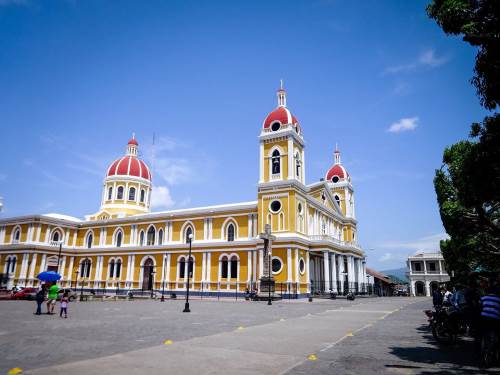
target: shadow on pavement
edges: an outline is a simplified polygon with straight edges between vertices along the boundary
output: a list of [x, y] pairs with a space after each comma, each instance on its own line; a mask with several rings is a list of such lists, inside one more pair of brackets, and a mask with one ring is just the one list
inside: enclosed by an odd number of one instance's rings
[[[482, 370], [478, 368], [479, 362], [474, 342], [471, 338], [465, 337], [460, 337], [455, 345], [438, 344], [430, 332], [430, 328], [425, 324], [415, 329], [421, 335], [424, 345], [416, 347], [390, 347], [391, 353], [403, 360], [412, 363], [416, 365], [386, 365], [387, 368], [402, 369], [423, 369], [417, 374], [441, 374], [445, 375], [452, 374], [478, 374], [482, 373], [486, 374], [499, 373], [498, 369], [486, 370]], [[427, 366], [418, 367], [418, 363], [429, 365], [437, 365], [443, 369], [436, 371], [429, 371]]]

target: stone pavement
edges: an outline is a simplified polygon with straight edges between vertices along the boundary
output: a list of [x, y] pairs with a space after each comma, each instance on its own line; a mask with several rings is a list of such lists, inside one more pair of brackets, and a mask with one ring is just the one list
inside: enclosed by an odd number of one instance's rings
[[[0, 375], [13, 367], [23, 368], [25, 374], [134, 374], [138, 373], [159, 374], [214, 374], [222, 372], [230, 374], [295, 374], [336, 373], [340, 374], [387, 373], [426, 373], [420, 371], [477, 369], [470, 363], [453, 364], [455, 355], [437, 349], [429, 341], [422, 310], [430, 304], [430, 299], [392, 298], [375, 298], [350, 301], [315, 300], [312, 304], [302, 301], [280, 301], [269, 307], [265, 303], [193, 301], [191, 314], [182, 314], [182, 301], [156, 302], [152, 301], [80, 303], [72, 305], [71, 317], [66, 320], [51, 316], [28, 318], [22, 315], [30, 306], [21, 302], [6, 302], [1, 305], [2, 317], [0, 324], [0, 350], [5, 356], [0, 362]], [[436, 356], [429, 356], [422, 348], [449, 359], [431, 365]], [[17, 320], [21, 325], [12, 324]]]

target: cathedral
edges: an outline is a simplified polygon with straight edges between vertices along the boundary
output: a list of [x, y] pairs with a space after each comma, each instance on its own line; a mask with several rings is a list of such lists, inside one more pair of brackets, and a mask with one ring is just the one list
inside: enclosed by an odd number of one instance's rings
[[[248, 290], [260, 290], [262, 277], [271, 272], [277, 292], [288, 298], [298, 298], [325, 293], [366, 293], [366, 278], [365, 255], [357, 243], [357, 226], [353, 188], [350, 176], [342, 164], [340, 151], [336, 147], [333, 163], [320, 181], [307, 184], [304, 136], [298, 120], [287, 107], [285, 90], [281, 87], [277, 92], [278, 105], [262, 122], [259, 139], [259, 179], [256, 201], [154, 212], [150, 210], [151, 197], [154, 193], [151, 170], [138, 154], [139, 144], [135, 136], [127, 143], [125, 155], [112, 162], [105, 172], [99, 211], [80, 219], [60, 214], [32, 215], [0, 219], [0, 270], [4, 287], [21, 286], [38, 286], [37, 274], [47, 270], [57, 271], [62, 277], [58, 284], [64, 287], [123, 294], [129, 291], [148, 291], [183, 294], [189, 285], [190, 293], [223, 296], [243, 294]], [[269, 252], [264, 255], [264, 241], [259, 237], [268, 227], [274, 237]]]

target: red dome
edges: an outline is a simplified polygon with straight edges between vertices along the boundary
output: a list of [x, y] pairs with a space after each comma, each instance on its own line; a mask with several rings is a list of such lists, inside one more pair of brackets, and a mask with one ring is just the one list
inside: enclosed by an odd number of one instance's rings
[[270, 113], [268, 115], [264, 121], [263, 126], [264, 129], [268, 129], [274, 121], [278, 121], [282, 124], [297, 124], [298, 126], [298, 121], [295, 116], [293, 116], [289, 110], [285, 107], [280, 106], [274, 110]]
[[127, 176], [140, 177], [151, 181], [152, 177], [148, 167], [143, 161], [134, 156], [128, 155], [114, 161], [108, 169], [106, 177], [113, 176]]
[[329, 169], [326, 175], [325, 180], [328, 181], [332, 181], [332, 180], [334, 176], [338, 176], [340, 180], [341, 179], [348, 178], [349, 176], [348, 172], [347, 172], [343, 166], [339, 164], [335, 164], [334, 166]]
[[133, 137], [133, 138], [129, 140], [128, 145], [133, 145], [138, 146], [138, 144], [137, 140]]

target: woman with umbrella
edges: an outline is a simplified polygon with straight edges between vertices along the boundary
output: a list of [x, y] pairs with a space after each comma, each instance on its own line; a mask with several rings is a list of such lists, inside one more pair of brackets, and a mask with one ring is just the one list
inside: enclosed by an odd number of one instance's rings
[[61, 275], [53, 271], [47, 271], [40, 273], [37, 277], [39, 280], [47, 282], [52, 283], [48, 291], [47, 314], [54, 314], [54, 310], [57, 298], [59, 288], [56, 283], [61, 277]]

